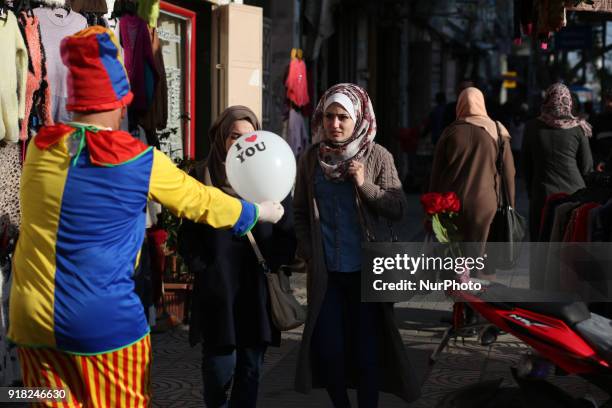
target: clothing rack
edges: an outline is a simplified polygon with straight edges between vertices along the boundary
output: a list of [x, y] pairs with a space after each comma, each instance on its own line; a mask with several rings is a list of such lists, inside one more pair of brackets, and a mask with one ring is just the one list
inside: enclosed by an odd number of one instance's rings
[[[562, 200], [580, 203], [581, 205], [591, 203], [598, 203], [603, 206], [607, 204], [612, 198], [612, 174], [603, 172], [592, 172], [584, 177], [586, 183], [586, 187], [565, 196], [557, 198]], [[540, 240], [546, 242], [550, 240], [551, 225], [551, 221], [543, 218], [541, 223]]]

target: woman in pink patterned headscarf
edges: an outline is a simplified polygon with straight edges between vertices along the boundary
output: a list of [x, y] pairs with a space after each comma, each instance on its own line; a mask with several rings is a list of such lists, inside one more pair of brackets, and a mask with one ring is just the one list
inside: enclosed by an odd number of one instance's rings
[[544, 102], [541, 108], [541, 113], [538, 119], [552, 128], [563, 129], [570, 129], [579, 126], [587, 137], [591, 137], [592, 133], [592, 128], [590, 124], [584, 120], [574, 116], [572, 112], [573, 103], [570, 91], [563, 83], [555, 83], [547, 89]]
[[314, 113], [312, 127], [313, 141], [320, 141], [318, 155], [321, 167], [326, 177], [331, 180], [339, 180], [345, 177], [352, 163], [362, 158], [372, 143], [377, 129], [375, 116], [369, 96], [364, 89], [356, 85], [348, 83], [343, 83], [332, 86], [320, 100]]
[[411, 376], [411, 366], [403, 349], [393, 317], [393, 306], [389, 303], [360, 303], [361, 263], [361, 244], [363, 240], [392, 241], [394, 237], [391, 221], [400, 219], [405, 210], [405, 199], [391, 153], [374, 142], [377, 123], [367, 91], [357, 85], [344, 83], [331, 87], [319, 101], [312, 122], [313, 139], [317, 142], [302, 155], [298, 170], [294, 198], [294, 220], [298, 244], [297, 255], [307, 261], [309, 278], [307, 295], [309, 311], [302, 339], [296, 378], [296, 390], [307, 393], [312, 387], [325, 387], [335, 408], [350, 406], [346, 388], [356, 388], [360, 407], [377, 407], [379, 391], [394, 393], [409, 402], [419, 395], [419, 382]]
[[593, 162], [589, 139], [592, 134], [591, 126], [585, 121], [572, 115], [572, 99], [569, 89], [561, 83], [555, 83], [546, 90], [545, 99], [538, 117], [527, 122], [525, 126], [522, 150], [522, 162], [527, 190], [530, 201], [530, 233], [532, 241], [551, 239], [547, 229], [540, 230], [543, 209], [548, 197], [558, 193], [572, 194], [586, 186], [584, 176], [593, 170]]

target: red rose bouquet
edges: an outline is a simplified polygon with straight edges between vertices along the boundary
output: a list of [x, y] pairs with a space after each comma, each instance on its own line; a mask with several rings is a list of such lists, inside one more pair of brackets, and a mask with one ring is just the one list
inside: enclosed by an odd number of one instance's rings
[[[461, 207], [460, 198], [453, 192], [440, 193], [433, 192], [421, 195], [421, 203], [425, 211], [430, 216], [431, 230], [439, 242], [449, 244], [445, 251], [448, 254], [456, 258], [462, 256], [462, 251], [459, 243], [462, 239], [461, 235], [453, 220], [457, 215]], [[458, 277], [461, 282], [467, 282], [469, 279], [469, 270], [467, 270]]]
[[420, 201], [425, 211], [431, 218], [431, 227], [438, 241], [445, 243], [456, 242], [461, 240], [457, 227], [452, 220], [458, 213], [460, 209], [460, 201], [458, 197], [454, 192], [440, 193], [433, 192], [422, 195]]

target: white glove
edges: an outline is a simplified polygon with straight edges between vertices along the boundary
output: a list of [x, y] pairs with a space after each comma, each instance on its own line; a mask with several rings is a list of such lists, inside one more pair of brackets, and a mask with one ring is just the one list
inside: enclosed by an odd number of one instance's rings
[[278, 222], [282, 217], [284, 213], [284, 208], [280, 202], [268, 201], [256, 204], [259, 209], [259, 222], [269, 222], [274, 224]]

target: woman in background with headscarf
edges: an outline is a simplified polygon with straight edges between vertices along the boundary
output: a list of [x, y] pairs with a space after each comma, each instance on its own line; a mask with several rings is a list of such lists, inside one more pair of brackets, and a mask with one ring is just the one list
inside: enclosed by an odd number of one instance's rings
[[[191, 309], [190, 332], [190, 342], [192, 346], [202, 341], [202, 371], [204, 386], [204, 400], [207, 407], [217, 408], [229, 406], [247, 408], [256, 406], [259, 380], [265, 352], [269, 345], [280, 346], [280, 333], [272, 323], [266, 279], [251, 246], [246, 237], [234, 237], [230, 231], [216, 230], [193, 223], [185, 223], [179, 237], [180, 251], [195, 278]], [[249, 108], [242, 106], [233, 106], [226, 109], [215, 122], [209, 132], [211, 150], [205, 162], [195, 166], [194, 176], [204, 184], [217, 187], [233, 196], [238, 196], [228, 182], [225, 171], [225, 158], [230, 147], [241, 135], [260, 129], [259, 121]], [[282, 203], [286, 213], [276, 225], [256, 225], [252, 232], [271, 270], [276, 272], [281, 264], [291, 264], [295, 250], [295, 237], [293, 232], [289, 198]]]
[[[511, 203], [514, 207], [515, 193], [515, 170], [508, 131], [502, 124], [489, 118], [485, 105], [484, 97], [481, 91], [473, 87], [463, 90], [458, 99], [456, 110], [457, 119], [444, 131], [435, 150], [429, 192], [455, 192], [461, 200], [461, 208], [456, 222], [463, 241], [468, 242], [483, 242], [481, 250], [484, 251], [490, 228], [498, 206], [500, 179], [496, 167], [499, 136], [505, 144], [503, 160], [504, 174]], [[489, 268], [482, 273], [494, 273], [494, 268]]]
[[528, 195], [530, 200], [529, 218], [530, 222], [530, 241], [537, 241], [539, 236], [539, 229], [542, 209], [546, 199], [549, 195], [557, 193], [566, 193], [571, 194], [580, 189], [586, 187], [583, 176], [592, 171], [593, 161], [588, 139], [592, 135], [591, 126], [585, 121], [572, 115], [572, 99], [569, 89], [560, 82], [552, 85], [547, 89], [540, 116], [526, 123], [522, 149], [523, 158], [522, 162]]
[[405, 200], [392, 155], [373, 140], [376, 134], [376, 120], [369, 96], [365, 90], [353, 84], [343, 83], [331, 87], [319, 101], [312, 122], [313, 140], [319, 140], [304, 153], [298, 166], [294, 200], [295, 225], [298, 244], [297, 255], [308, 262], [308, 314], [299, 354], [296, 378], [296, 390], [307, 393], [314, 387], [326, 387], [334, 407], [350, 407], [346, 388], [356, 388], [360, 408], [378, 407], [378, 391], [391, 392], [408, 401], [418, 398], [420, 384], [412, 378], [413, 369], [409, 364], [393, 315], [393, 305], [389, 303], [362, 303], [360, 295], [361, 273], [361, 242], [370, 239], [389, 242], [390, 238], [389, 220], [399, 220], [406, 209]]

